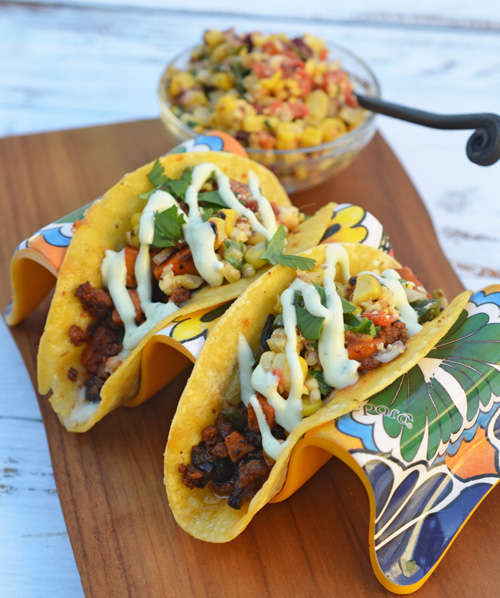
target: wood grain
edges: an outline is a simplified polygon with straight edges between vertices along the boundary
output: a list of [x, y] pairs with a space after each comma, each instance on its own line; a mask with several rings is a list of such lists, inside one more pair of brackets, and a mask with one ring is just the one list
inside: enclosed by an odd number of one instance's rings
[[[333, 460], [287, 502], [267, 506], [240, 537], [226, 545], [203, 544], [179, 530], [168, 509], [163, 483], [162, 458], [171, 418], [187, 376], [187, 371], [141, 408], [117, 410], [85, 435], [70, 435], [61, 426], [45, 398], [39, 397], [59, 495], [85, 593], [89, 597], [159, 596], [172, 597], [253, 596], [390, 596], [374, 578], [368, 556], [368, 501], [360, 481], [340, 462]], [[127, 172], [165, 152], [170, 142], [157, 120], [0, 140], [0, 198], [9, 223], [0, 239], [1, 273], [7, 281], [9, 256], [17, 243], [39, 227], [96, 197]], [[377, 136], [363, 154], [341, 175], [317, 189], [295, 195], [294, 201], [309, 211], [329, 200], [354, 202], [369, 209], [384, 222], [399, 260], [414, 267], [429, 287], [443, 287], [451, 296], [462, 286], [442, 255], [426, 212], [406, 174], [381, 137]], [[418, 596], [495, 595], [497, 571], [500, 493], [492, 492]], [[47, 302], [12, 332], [34, 380], [36, 349], [47, 309]], [[0, 289], [0, 303], [3, 309], [10, 298], [6, 283]]]

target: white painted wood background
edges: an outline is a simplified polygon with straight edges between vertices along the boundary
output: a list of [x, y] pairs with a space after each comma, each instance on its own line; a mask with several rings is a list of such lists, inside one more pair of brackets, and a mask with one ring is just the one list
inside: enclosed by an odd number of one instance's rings
[[[182, 1], [137, 0], [93, 2], [89, 0], [31, 1], [0, 1], [0, 136], [14, 135], [155, 117], [159, 115], [155, 89], [165, 62], [182, 49], [197, 42], [204, 28], [233, 26], [242, 31], [255, 29], [313, 32], [354, 50], [368, 62], [379, 78], [385, 99], [438, 112], [500, 112], [500, 3], [495, 0], [472, 2], [461, 0], [422, 0], [415, 6], [395, 0], [353, 0], [338, 6], [328, 0], [309, 0], [296, 6], [286, 1], [253, 0], [251, 4], [200, 0]], [[0, 324], [0, 598], [78, 597], [83, 595], [58, 501], [42, 423], [30, 382], [4, 323]], [[411, 176], [433, 220], [442, 247], [465, 286], [475, 290], [500, 280], [500, 164], [484, 169], [469, 163], [464, 153], [469, 133], [432, 131], [379, 116], [378, 125]]]

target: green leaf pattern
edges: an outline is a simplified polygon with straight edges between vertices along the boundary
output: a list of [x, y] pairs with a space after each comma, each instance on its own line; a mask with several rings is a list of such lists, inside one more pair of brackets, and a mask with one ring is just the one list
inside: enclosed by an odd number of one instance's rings
[[[448, 333], [418, 366], [414, 367], [383, 391], [371, 399], [369, 412], [383, 413], [383, 427], [386, 434], [393, 439], [399, 439], [399, 447], [402, 458], [409, 463], [420, 456], [424, 447], [427, 460], [433, 460], [460, 433], [474, 425], [481, 411], [487, 411], [493, 402], [498, 402], [500, 395], [500, 323], [491, 321], [489, 314], [482, 311], [470, 315], [464, 310]], [[404, 418], [393, 416], [405, 414]]]

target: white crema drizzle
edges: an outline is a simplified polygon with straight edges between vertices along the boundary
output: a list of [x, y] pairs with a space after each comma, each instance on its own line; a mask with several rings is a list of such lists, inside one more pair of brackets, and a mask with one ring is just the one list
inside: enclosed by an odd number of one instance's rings
[[[223, 282], [223, 276], [220, 271], [223, 266], [214, 249], [215, 233], [210, 222], [204, 222], [200, 214], [198, 199], [199, 192], [204, 183], [214, 174], [218, 185], [219, 193], [227, 207], [233, 209], [248, 219], [253, 229], [260, 232], [270, 239], [277, 228], [276, 218], [268, 200], [259, 194], [257, 198], [260, 215], [266, 225], [260, 223], [253, 212], [240, 203], [230, 188], [230, 179], [213, 163], [203, 163], [193, 169], [191, 182], [185, 193], [185, 200], [189, 208], [189, 217], [183, 212], [175, 198], [170, 194], [162, 190], [156, 190], [150, 196], [141, 216], [139, 230], [140, 247], [135, 266], [135, 274], [139, 299], [146, 319], [139, 327], [135, 322], [135, 308], [126, 287], [126, 267], [124, 249], [119, 252], [107, 250], [101, 268], [104, 284], [108, 289], [125, 328], [123, 347], [128, 350], [133, 349], [145, 335], [160, 321], [179, 309], [177, 305], [171, 301], [165, 303], [152, 301], [151, 268], [149, 250], [154, 238], [155, 214], [175, 206], [179, 214], [184, 215], [183, 235], [190, 248], [196, 268], [203, 279], [211, 286], [220, 286]], [[259, 190], [259, 182], [254, 174], [252, 178], [254, 189]]]
[[[270, 229], [260, 222], [252, 211], [241, 204], [230, 187], [230, 179], [215, 165], [211, 163], [205, 163], [196, 166], [192, 172], [191, 182], [185, 193], [185, 201], [189, 208], [189, 216], [183, 228], [184, 236], [191, 249], [195, 265], [202, 278], [212, 286], [220, 286], [223, 282], [223, 276], [220, 271], [223, 266], [214, 249], [215, 235], [211, 223], [202, 221], [198, 200], [199, 191], [205, 182], [214, 174], [218, 187], [218, 191], [225, 205], [247, 218], [253, 230], [260, 232], [269, 240], [274, 233], [277, 227], [276, 219], [273, 211]], [[258, 199], [260, 215], [265, 212], [269, 221], [268, 212], [273, 209], [268, 200], [262, 196]], [[269, 211], [260, 206], [269, 205]]]
[[150, 197], [141, 217], [139, 231], [140, 250], [135, 263], [135, 276], [138, 284], [137, 289], [142, 309], [147, 319], [139, 326], [135, 323], [135, 308], [126, 286], [126, 279], [127, 275], [124, 248], [119, 252], [107, 250], [101, 268], [104, 285], [108, 288], [114, 304], [123, 322], [125, 330], [123, 342], [123, 347], [128, 350], [133, 349], [145, 335], [159, 322], [179, 309], [177, 305], [171, 301], [164, 303], [152, 301], [151, 268], [149, 253], [149, 248], [154, 238], [154, 217], [155, 213], [166, 210], [173, 205], [178, 205], [174, 198], [168, 193], [158, 189]]
[[407, 336], [410, 337], [416, 334], [422, 329], [422, 325], [418, 323], [418, 315], [414, 309], [410, 305], [404, 288], [400, 281], [400, 276], [394, 269], [387, 269], [380, 275], [370, 272], [381, 284], [387, 287], [393, 296], [394, 306], [399, 312], [399, 319], [406, 325], [407, 331]]
[[[337, 390], [353, 384], [359, 379], [358, 369], [359, 363], [355, 360], [351, 360], [345, 347], [344, 324], [342, 303], [336, 289], [335, 278], [337, 265], [339, 265], [344, 283], [350, 278], [348, 254], [340, 244], [329, 244], [326, 249], [325, 269], [323, 279], [326, 301], [326, 306], [322, 305], [320, 294], [312, 284], [308, 284], [298, 278], [281, 294], [281, 300], [285, 333], [287, 338], [285, 352], [291, 375], [291, 385], [288, 399], [284, 399], [278, 392], [279, 380], [270, 370], [266, 372], [259, 363], [252, 374], [253, 353], [244, 336], [240, 333], [238, 351], [242, 399], [247, 408], [250, 403], [255, 411], [262, 436], [263, 448], [270, 457], [277, 459], [289, 440], [282, 442], [273, 436], [255, 392], [262, 394], [274, 409], [276, 422], [290, 433], [302, 419], [302, 402], [301, 398], [304, 379], [297, 350], [296, 315], [294, 303], [294, 291], [301, 291], [305, 307], [310, 314], [324, 319], [318, 344], [319, 359], [323, 369], [324, 379], [328, 385]], [[401, 321], [405, 323], [409, 337], [422, 330], [416, 311], [410, 306], [403, 286], [399, 280], [400, 276], [395, 270], [387, 269], [380, 275], [370, 272], [382, 284], [388, 288], [394, 298], [394, 307], [399, 311]], [[393, 358], [402, 352], [398, 346]]]
[[245, 405], [251, 404], [255, 411], [262, 436], [263, 448], [272, 459], [277, 459], [286, 444], [274, 438], [254, 390], [262, 394], [274, 409], [276, 422], [290, 433], [302, 420], [302, 389], [305, 382], [297, 350], [296, 313], [294, 302], [295, 290], [302, 292], [306, 309], [313, 315], [325, 318], [322, 328], [319, 344], [319, 355], [324, 371], [325, 379], [330, 386], [339, 389], [354, 383], [358, 380], [358, 362], [349, 359], [344, 344], [344, 328], [342, 304], [336, 290], [334, 279], [337, 263], [340, 267], [344, 280], [350, 279], [348, 255], [342, 245], [332, 244], [326, 248], [324, 283], [327, 307], [321, 305], [321, 296], [314, 286], [297, 279], [281, 295], [281, 301], [286, 339], [285, 353], [291, 376], [291, 384], [288, 398], [284, 399], [278, 392], [279, 379], [270, 371], [266, 372], [260, 364], [252, 371], [253, 354], [244, 336], [240, 333], [238, 351], [242, 397]]

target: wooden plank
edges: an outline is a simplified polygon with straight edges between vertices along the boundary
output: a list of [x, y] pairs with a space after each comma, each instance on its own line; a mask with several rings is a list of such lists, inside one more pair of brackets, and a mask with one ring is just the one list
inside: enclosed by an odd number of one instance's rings
[[[282, 1], [268, 4], [270, 10], [285, 16], [271, 19], [258, 12], [259, 7], [231, 6], [231, 13], [197, 13], [195, 4], [174, 10], [170, 2], [168, 9], [155, 0], [149, 0], [147, 9], [137, 9], [138, 1], [98, 3], [79, 0], [61, 3], [1, 3], [0, 34], [3, 62], [0, 71], [0, 136], [156, 117], [160, 113], [155, 91], [165, 63], [176, 54], [199, 41], [205, 27], [234, 27], [240, 31], [259, 29], [317, 34], [351, 49], [364, 59], [379, 77], [385, 99], [438, 112], [498, 111], [500, 37], [494, 27], [478, 30], [471, 21], [466, 29], [435, 25], [442, 19], [470, 21], [472, 12], [478, 20], [488, 12], [494, 21], [500, 5], [492, 0], [468, 7], [454, 0], [436, 6], [428, 1], [415, 6], [389, 9], [389, 2], [363, 8], [361, 3], [346, 3], [334, 11], [323, 1], [316, 3], [321, 19], [313, 19], [313, 6], [294, 7], [294, 11], [308, 11], [302, 18], [288, 18]], [[435, 225], [443, 250], [467, 288], [477, 289], [497, 281], [500, 273], [498, 212], [491, 203], [499, 184], [498, 167], [484, 169], [468, 162], [465, 156], [466, 132], [434, 131], [381, 117], [377, 123], [417, 186]], [[410, 15], [428, 15], [427, 26], [415, 26], [419, 21]]]
[[[347, 3], [337, 4], [333, 12], [331, 3], [327, 0], [313, 0], [309, 2], [294, 5], [292, 14], [286, 14], [287, 6], [285, 2], [269, 2], [265, 0], [253, 0], [251, 7], [244, 3], [230, 5], [224, 0], [212, 0], [208, 8], [205, 0], [191, 0], [188, 4], [180, 0], [171, 0], [166, 9], [164, 0], [106, 0], [98, 3], [93, 0], [66, 0], [58, 5], [95, 10], [114, 8], [120, 10], [125, 7], [142, 11], [164, 11], [177, 12], [188, 15], [212, 14], [238, 16], [242, 17], [258, 15], [264, 19], [282, 19], [286, 16], [289, 21], [311, 19], [337, 23], [341, 21], [352, 21], [360, 23], [410, 25], [423, 25], [437, 27], [471, 28], [492, 30], [500, 28], [500, 6], [492, 0], [478, 3], [464, 3], [459, 0], [441, 0], [438, 4], [433, 0], [422, 0], [417, 4], [394, 3], [394, 0], [380, 0], [375, 4], [368, 3], [364, 0], [352, 0]], [[53, 0], [37, 0], [29, 2], [13, 0], [17, 4], [23, 4], [33, 7], [54, 4]]]
[[[390, 596], [377, 582], [371, 570], [367, 548], [368, 504], [361, 482], [342, 464], [333, 460], [290, 500], [266, 507], [239, 538], [226, 545], [205, 544], [191, 538], [178, 528], [169, 511], [163, 486], [162, 458], [170, 420], [188, 373], [184, 373], [142, 408], [117, 410], [84, 435], [67, 434], [43, 397], [39, 399], [63, 510], [86, 596], [256, 596], [330, 596], [333, 587], [337, 596]], [[11, 219], [0, 240], [1, 272], [6, 280], [10, 254], [17, 242], [40, 226], [95, 197], [130, 170], [164, 152], [170, 143], [157, 120], [0, 140], [0, 197]], [[425, 210], [405, 173], [381, 137], [377, 136], [363, 154], [342, 174], [320, 188], [294, 196], [297, 205], [307, 205], [309, 211], [328, 200], [349, 201], [367, 207], [384, 222], [400, 260], [414, 266], [429, 287], [442, 286], [452, 295], [462, 287], [440, 250]], [[493, 491], [435, 574], [420, 591], [418, 596], [453, 595], [494, 595], [496, 586], [500, 493]], [[12, 331], [33, 379], [35, 372], [36, 343], [42, 330], [47, 303]], [[4, 308], [10, 296], [7, 284], [0, 287], [0, 305]], [[475, 571], [482, 571], [478, 582]]]

